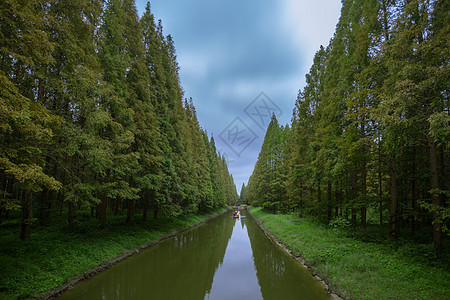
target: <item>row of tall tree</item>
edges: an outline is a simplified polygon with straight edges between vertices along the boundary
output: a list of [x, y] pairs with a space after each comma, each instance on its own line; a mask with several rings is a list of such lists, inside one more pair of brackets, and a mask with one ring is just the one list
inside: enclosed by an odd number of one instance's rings
[[0, 3], [1, 42], [0, 55], [0, 219], [16, 208], [22, 210], [21, 239], [29, 240], [31, 224], [37, 213], [38, 220], [44, 224], [51, 216], [50, 211], [67, 208], [69, 228], [75, 230], [77, 208], [90, 207], [102, 226], [106, 226], [108, 206], [116, 215], [122, 208], [127, 210], [127, 223], [139, 211], [145, 220], [149, 211], [157, 218], [160, 213], [167, 215], [189, 214], [234, 203], [237, 198], [235, 186], [223, 157], [217, 153], [214, 142], [200, 127], [192, 100], [185, 99], [180, 84], [175, 48], [171, 36], [164, 36], [161, 21], [156, 22], [148, 4], [142, 18], [138, 17], [134, 0], [27, 1], [5, 0]]
[[306, 87], [299, 92], [290, 127], [280, 127], [274, 118], [269, 126], [261, 152], [245, 192], [248, 201], [274, 210], [289, 211], [295, 209], [329, 220], [338, 217], [349, 217], [352, 224], [366, 227], [368, 208], [379, 213], [379, 223], [390, 222], [390, 237], [397, 240], [399, 230], [408, 225], [413, 236], [421, 224], [432, 224], [432, 239], [437, 250], [442, 250], [442, 232], [449, 234], [450, 210], [449, 206], [450, 186], [448, 168], [450, 153], [450, 115], [449, 97], [450, 27], [449, 2], [444, 0], [344, 0], [339, 21], [334, 35], [326, 48], [322, 47], [315, 55], [312, 67], [306, 77]]

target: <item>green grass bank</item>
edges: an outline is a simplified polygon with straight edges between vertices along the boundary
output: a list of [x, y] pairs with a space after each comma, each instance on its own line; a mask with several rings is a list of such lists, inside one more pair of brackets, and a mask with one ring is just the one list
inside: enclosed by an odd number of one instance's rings
[[359, 237], [350, 237], [345, 230], [327, 228], [309, 219], [301, 218], [295, 215], [271, 214], [259, 208], [249, 207], [250, 212], [263, 223], [264, 227], [268, 230], [295, 255], [302, 257], [308, 266], [329, 284], [331, 290], [346, 299], [444, 299], [450, 299], [450, 272], [448, 268], [448, 260], [429, 256], [430, 251], [421, 251], [412, 245], [400, 245], [392, 243], [378, 243], [365, 241]]
[[3, 222], [0, 226], [0, 299], [17, 299], [41, 297], [47, 292], [59, 287], [75, 278], [91, 272], [97, 268], [101, 270], [130, 255], [134, 250], [156, 242], [161, 238], [181, 229], [203, 222], [209, 217], [225, 210], [221, 208], [204, 214], [174, 218], [159, 217], [156, 221], [152, 219], [144, 222], [136, 215], [131, 226], [126, 225], [125, 216], [108, 217], [107, 229], [103, 229], [98, 225], [98, 221], [89, 217], [88, 212], [78, 214], [78, 224], [76, 232], [69, 233], [65, 215], [55, 219], [46, 226], [33, 226], [32, 231], [31, 241], [23, 242], [19, 240], [19, 226], [14, 222]]

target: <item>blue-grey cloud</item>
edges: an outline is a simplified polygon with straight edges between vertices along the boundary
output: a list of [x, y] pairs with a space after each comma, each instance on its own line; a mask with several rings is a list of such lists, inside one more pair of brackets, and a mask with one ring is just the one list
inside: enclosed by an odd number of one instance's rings
[[[266, 1], [248, 0], [193, 0], [189, 1], [177, 0], [152, 0], [151, 7], [156, 19], [162, 19], [165, 34], [171, 34], [174, 38], [180, 69], [180, 78], [186, 97], [193, 97], [200, 124], [210, 135], [214, 135], [217, 149], [226, 156], [238, 190], [250, 176], [264, 138], [264, 129], [259, 128], [244, 111], [245, 107], [255, 99], [260, 92], [265, 92], [279, 107], [283, 113], [278, 120], [282, 124], [289, 123], [298, 90], [303, 87], [305, 74], [310, 66], [314, 53], [322, 43], [326, 45], [332, 35], [339, 14], [340, 0], [270, 0]], [[231, 148], [219, 138], [220, 133], [238, 116], [258, 136], [239, 156]], [[144, 12], [146, 1], [137, 0], [136, 4], [140, 15]]]

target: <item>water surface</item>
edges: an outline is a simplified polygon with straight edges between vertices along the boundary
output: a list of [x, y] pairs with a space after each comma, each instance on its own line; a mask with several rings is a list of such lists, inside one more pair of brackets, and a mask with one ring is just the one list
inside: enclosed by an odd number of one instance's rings
[[196, 228], [164, 241], [121, 262], [88, 280], [81, 282], [76, 288], [61, 295], [59, 299], [212, 299], [329, 299], [326, 290], [303, 266], [270, 241], [252, 218], [244, 212], [239, 220], [233, 219], [230, 213], [226, 213]]

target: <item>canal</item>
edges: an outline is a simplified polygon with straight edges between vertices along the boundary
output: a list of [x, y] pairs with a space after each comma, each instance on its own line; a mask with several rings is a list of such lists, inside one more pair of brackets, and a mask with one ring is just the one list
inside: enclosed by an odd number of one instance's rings
[[270, 241], [249, 214], [243, 210], [240, 219], [233, 219], [231, 213], [226, 213], [182, 234], [166, 240], [127, 259], [88, 280], [81, 282], [77, 287], [62, 294], [58, 299], [185, 299], [330, 299], [324, 287], [299, 263]]

